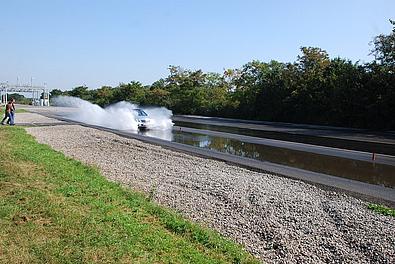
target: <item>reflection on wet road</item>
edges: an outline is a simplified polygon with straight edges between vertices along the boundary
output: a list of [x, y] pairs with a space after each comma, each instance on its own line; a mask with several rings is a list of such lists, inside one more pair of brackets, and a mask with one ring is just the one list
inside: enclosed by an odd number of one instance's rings
[[235, 139], [199, 133], [193, 133], [176, 129], [171, 130], [152, 130], [135, 132], [145, 136], [159, 138], [165, 140], [207, 149], [223, 152], [234, 155], [295, 167], [311, 171], [342, 177], [360, 181], [395, 188], [395, 167], [390, 165], [375, 163], [319, 154], [260, 144], [245, 142]]

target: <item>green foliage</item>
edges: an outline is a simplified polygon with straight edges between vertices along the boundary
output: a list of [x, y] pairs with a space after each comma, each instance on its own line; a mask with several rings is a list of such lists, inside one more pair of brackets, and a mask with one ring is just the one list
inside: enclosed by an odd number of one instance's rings
[[0, 138], [5, 144], [0, 150], [0, 154], [7, 162], [0, 163], [0, 263], [7, 263], [259, 263], [239, 246], [221, 237], [218, 233], [189, 222], [177, 214], [152, 203], [144, 196], [107, 180], [96, 170], [51, 149], [46, 145], [39, 144], [21, 128], [4, 127], [0, 129]]
[[94, 99], [94, 103], [95, 103], [101, 106], [105, 106], [110, 104], [114, 102], [114, 90], [112, 87], [108, 86], [104, 86], [100, 88], [99, 88], [96, 93], [96, 97]]
[[389, 216], [395, 217], [395, 209], [392, 209], [382, 205], [374, 204], [370, 204], [369, 203], [368, 208], [376, 212], [384, 215]]
[[14, 98], [16, 102], [16, 103], [21, 104], [31, 104], [31, 99], [29, 98], [27, 98], [23, 95], [17, 93], [13, 93], [11, 94], [7, 94], [7, 98], [9, 99]]
[[115, 101], [128, 101], [136, 103], [143, 102], [145, 101], [145, 94], [146, 90], [140, 82], [133, 81], [127, 84], [120, 84], [114, 92], [113, 96]]
[[375, 57], [375, 58], [378, 63], [391, 69], [392, 69], [393, 72], [395, 68], [395, 21], [391, 20], [389, 20], [393, 27], [391, 35], [387, 35], [381, 34], [375, 37], [373, 41], [374, 47], [372, 51], [372, 53]]
[[50, 96], [53, 97], [57, 96], [64, 95], [64, 92], [58, 89], [54, 89], [50, 92]]
[[69, 92], [68, 91], [68, 95], [75, 97], [78, 97], [84, 100], [89, 100], [87, 101], [93, 100], [94, 96], [95, 98], [95, 93], [91, 91], [88, 90], [88, 87], [84, 86], [75, 87], [75, 88]]

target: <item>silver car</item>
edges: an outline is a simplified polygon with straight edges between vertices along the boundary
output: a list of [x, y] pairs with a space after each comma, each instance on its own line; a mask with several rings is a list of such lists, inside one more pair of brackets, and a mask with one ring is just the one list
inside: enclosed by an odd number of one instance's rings
[[133, 109], [134, 113], [135, 111], [136, 120], [138, 127], [138, 129], [147, 129], [151, 121], [151, 120], [148, 115], [144, 110], [140, 109]]

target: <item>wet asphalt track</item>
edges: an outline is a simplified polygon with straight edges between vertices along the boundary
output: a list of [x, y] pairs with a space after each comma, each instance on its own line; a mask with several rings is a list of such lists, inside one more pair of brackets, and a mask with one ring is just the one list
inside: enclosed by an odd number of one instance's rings
[[282, 140], [316, 145], [374, 153], [378, 153], [391, 155], [395, 156], [395, 131], [374, 131], [361, 129], [357, 129], [337, 127], [296, 124], [246, 120], [240, 120], [224, 118], [195, 116], [178, 115], [173, 117], [173, 120], [185, 126], [193, 128], [206, 129], [265, 138]]
[[[301, 180], [319, 185], [325, 188], [333, 188], [343, 190], [354, 195], [371, 200], [376, 200], [395, 206], [395, 189], [334, 176], [305, 170], [278, 164], [253, 159], [210, 150], [151, 137], [148, 137], [130, 132], [117, 130], [79, 123], [64, 118], [56, 114], [56, 111], [40, 111], [39, 109], [29, 108], [28, 110], [49, 117], [72, 123], [107, 131], [121, 136], [138, 139], [142, 141], [163, 146], [171, 149], [205, 157], [217, 159], [232, 163], [237, 165], [270, 172], [280, 175]], [[395, 157], [390, 155], [384, 155], [380, 154], [376, 155], [376, 161], [371, 161], [371, 153], [366, 152], [312, 145], [289, 141], [284, 141], [247, 136], [210, 130], [203, 133], [219, 136], [229, 137], [239, 140], [259, 144], [265, 144], [278, 147], [316, 153], [323, 155], [331, 155], [345, 158], [371, 162], [375, 162], [392, 166], [395, 166]], [[248, 124], [241, 122], [215, 119], [217, 124], [224, 124], [227, 126], [231, 123], [241, 127], [245, 124], [247, 127], [254, 126], [260, 126], [263, 124]], [[203, 131], [197, 129], [182, 127], [175, 127], [175, 129], [180, 129], [186, 131], [201, 133]], [[390, 134], [381, 141], [392, 146], [393, 142]], [[204, 124], [214, 122], [211, 118], [207, 118], [207, 122], [205, 122], [205, 118], [199, 118], [199, 122]], [[376, 138], [369, 141], [376, 144], [380, 144], [380, 139]], [[357, 131], [359, 141], [364, 138], [360, 131]], [[343, 140], [349, 138], [354, 141], [350, 133]], [[343, 135], [347, 132], [343, 129], [339, 129]], [[196, 117], [191, 117], [191, 122], [195, 122]], [[370, 138], [375, 134], [369, 134], [365, 137]], [[287, 129], [301, 129], [300, 127], [294, 128], [285, 128]], [[337, 129], [335, 129], [328, 133], [334, 133]], [[188, 117], [182, 117], [184, 122]], [[319, 131], [324, 130], [320, 126]], [[302, 128], [305, 130], [309, 128]]]

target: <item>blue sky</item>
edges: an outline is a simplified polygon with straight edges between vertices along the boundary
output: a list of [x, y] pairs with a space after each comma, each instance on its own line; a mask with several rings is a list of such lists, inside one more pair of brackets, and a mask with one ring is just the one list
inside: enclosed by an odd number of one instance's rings
[[316, 46], [327, 50], [332, 58], [337, 56], [366, 62], [372, 59], [369, 55], [369, 43], [374, 36], [383, 33], [387, 34], [392, 30], [388, 19], [395, 19], [395, 0], [389, 0], [331, 0], [298, 0], [260, 1], [256, 0], [198, 1], [157, 0], [123, 1], [118, 0], [108, 1], [67, 0], [37, 1], [0, 0], [0, 82], [7, 81], [15, 84], [17, 77], [24, 83], [29, 83], [32, 76], [35, 84], [47, 83], [49, 88], [69, 89], [84, 84], [92, 88], [97, 88], [103, 85], [115, 86], [122, 82], [137, 80], [147, 85], [168, 75], [168, 65], [177, 65], [191, 69], [201, 69], [205, 71], [222, 72], [224, 68], [236, 68], [252, 60], [268, 61], [273, 59], [285, 62], [295, 61], [301, 46]]

